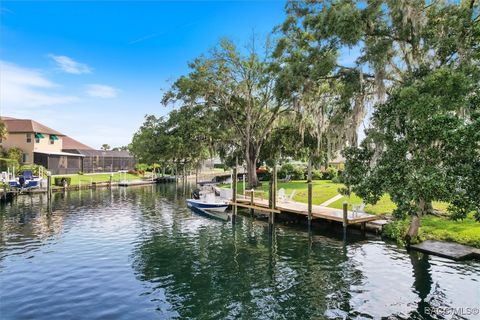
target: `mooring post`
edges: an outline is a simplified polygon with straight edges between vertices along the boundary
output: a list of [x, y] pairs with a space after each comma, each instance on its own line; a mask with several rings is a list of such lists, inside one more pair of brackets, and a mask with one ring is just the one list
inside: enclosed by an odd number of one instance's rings
[[346, 233], [348, 224], [348, 205], [347, 201], [344, 201], [343, 204], [343, 221], [342, 226], [343, 224], [344, 237], [346, 237]]
[[[272, 172], [272, 176], [269, 185], [269, 208], [272, 209], [276, 209], [276, 193], [277, 175], [277, 171], [276, 164], [274, 164]], [[275, 221], [275, 212], [272, 210], [269, 215], [269, 227], [270, 231], [273, 231], [273, 229]]]
[[113, 174], [113, 172], [110, 173], [109, 182], [109, 187], [111, 190], [112, 186]]
[[361, 224], [361, 228], [362, 236], [365, 237], [366, 235], [366, 222], [362, 222]]
[[51, 197], [51, 172], [49, 171], [47, 171], [47, 200], [50, 201]]
[[272, 195], [273, 209], [276, 209], [277, 193], [277, 168], [276, 163], [273, 168], [273, 174], [272, 172], [273, 178], [273, 186]]
[[312, 163], [311, 159], [309, 159], [308, 164], [307, 187], [308, 199], [308, 228], [310, 232], [312, 217], [312, 203], [313, 199], [312, 194], [312, 187], [313, 189], [312, 182]]
[[[269, 209], [273, 209], [274, 202], [273, 199], [274, 195], [273, 194], [274, 184], [273, 179], [273, 175], [272, 173], [272, 178], [269, 183], [269, 190], [268, 194], [269, 200]], [[273, 219], [274, 219], [273, 215], [273, 211], [270, 211], [269, 216], [269, 228], [270, 232], [273, 228]]]
[[254, 215], [254, 211], [253, 207], [254, 203], [254, 190], [252, 187], [250, 195], [250, 206], [251, 204], [252, 208], [250, 208], [250, 215], [252, 216]]
[[236, 206], [237, 198], [237, 169], [236, 165], [233, 169], [232, 178], [232, 201], [233, 205], [232, 212], [232, 222], [235, 222], [235, 220], [237, 212], [237, 204]]

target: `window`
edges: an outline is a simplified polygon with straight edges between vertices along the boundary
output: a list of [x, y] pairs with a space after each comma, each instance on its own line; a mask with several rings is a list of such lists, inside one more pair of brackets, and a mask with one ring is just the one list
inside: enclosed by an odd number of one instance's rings
[[26, 153], [22, 154], [22, 161], [23, 163], [27, 163], [28, 161], [28, 155], [29, 154]]
[[26, 133], [26, 141], [27, 143], [31, 143], [32, 141], [32, 134], [30, 133]]
[[59, 140], [58, 136], [53, 134], [50, 134], [50, 138], [49, 141], [50, 139], [50, 144], [54, 144], [55, 139], [56, 140]]
[[41, 133], [35, 133], [35, 141], [36, 143], [40, 143], [40, 139], [43, 139], [44, 137], [45, 136]]

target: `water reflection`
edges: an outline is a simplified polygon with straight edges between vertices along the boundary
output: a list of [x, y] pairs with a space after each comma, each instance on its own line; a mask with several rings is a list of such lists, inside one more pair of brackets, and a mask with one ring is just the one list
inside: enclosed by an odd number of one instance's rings
[[[446, 306], [474, 307], [480, 301], [479, 282], [480, 277], [479, 264], [475, 262], [458, 263], [413, 252], [407, 254], [404, 249], [375, 239], [349, 237], [344, 241], [341, 233], [330, 233], [313, 229], [310, 233], [304, 226], [285, 226], [280, 223], [270, 232], [266, 222], [239, 215], [235, 223], [219, 221], [196, 215], [186, 208], [184, 199], [190, 187], [179, 184], [60, 193], [54, 194], [50, 207], [45, 196], [19, 197], [15, 203], [0, 208], [0, 290], [3, 314], [8, 318], [60, 319], [82, 314], [89, 318], [193, 318], [300, 319], [349, 318], [430, 319], [427, 308]], [[100, 296], [102, 303], [94, 303]]]

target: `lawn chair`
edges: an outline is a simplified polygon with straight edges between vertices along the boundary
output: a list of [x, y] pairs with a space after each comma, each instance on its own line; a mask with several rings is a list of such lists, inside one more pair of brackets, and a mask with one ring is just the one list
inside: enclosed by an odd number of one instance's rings
[[292, 201], [293, 198], [296, 192], [296, 190], [293, 190], [288, 197], [284, 188], [282, 188], [278, 190], [278, 192], [277, 197], [279, 201], [283, 202], [287, 202]]
[[297, 190], [293, 189], [295, 190], [292, 190], [292, 191], [288, 198], [288, 201], [292, 201], [295, 194]]
[[365, 203], [361, 202], [363, 203], [357, 204], [353, 204], [352, 207], [352, 211], [353, 217], [356, 217], [358, 213], [364, 213], [365, 205], [366, 207]]

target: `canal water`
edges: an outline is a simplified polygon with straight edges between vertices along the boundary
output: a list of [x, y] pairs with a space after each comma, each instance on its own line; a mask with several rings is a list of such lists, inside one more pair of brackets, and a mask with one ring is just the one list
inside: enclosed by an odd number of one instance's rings
[[364, 239], [351, 234], [343, 241], [341, 233], [307, 232], [304, 227], [278, 224], [270, 236], [266, 222], [239, 215], [235, 223], [214, 220], [191, 212], [186, 206], [183, 191], [172, 184], [121, 189], [73, 192], [55, 195], [50, 207], [43, 195], [19, 197], [15, 203], [0, 208], [0, 319], [305, 319], [479, 319], [480, 295], [480, 262], [455, 262], [441, 258], [407, 252], [401, 247], [374, 238]]

